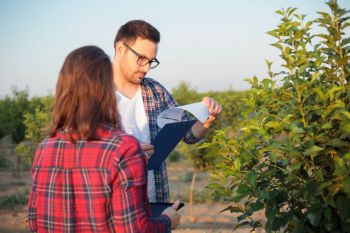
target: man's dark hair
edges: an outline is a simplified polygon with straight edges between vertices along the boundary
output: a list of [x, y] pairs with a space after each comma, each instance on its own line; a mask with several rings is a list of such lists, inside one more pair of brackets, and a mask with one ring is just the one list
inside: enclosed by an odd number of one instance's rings
[[118, 31], [115, 38], [114, 43], [114, 47], [117, 42], [121, 41], [125, 42], [129, 42], [129, 41], [133, 42], [138, 38], [149, 40], [155, 43], [159, 43], [160, 41], [160, 34], [158, 30], [150, 24], [147, 22], [143, 20], [132, 20], [121, 26]]

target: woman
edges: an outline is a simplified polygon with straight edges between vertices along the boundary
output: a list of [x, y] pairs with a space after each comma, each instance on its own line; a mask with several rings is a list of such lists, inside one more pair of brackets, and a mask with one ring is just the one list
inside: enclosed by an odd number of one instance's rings
[[165, 210], [161, 216], [150, 218], [150, 208], [147, 195], [147, 175], [145, 158], [141, 152], [139, 144], [135, 138], [126, 134], [119, 129], [119, 116], [115, 109], [116, 101], [111, 63], [108, 57], [100, 48], [93, 46], [86, 46], [74, 50], [67, 56], [61, 69], [56, 87], [55, 101], [52, 110], [52, 118], [48, 130], [48, 137], [41, 142], [36, 151], [32, 167], [33, 183], [28, 205], [30, 230], [40, 232], [170, 232], [170, 227], [175, 228], [179, 222], [180, 216], [172, 207]]

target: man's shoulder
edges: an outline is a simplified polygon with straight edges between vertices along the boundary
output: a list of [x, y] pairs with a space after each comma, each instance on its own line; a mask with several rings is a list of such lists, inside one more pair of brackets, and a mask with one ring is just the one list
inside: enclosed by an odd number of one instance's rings
[[164, 91], [162, 92], [166, 91], [167, 93], [167, 89], [161, 84], [157, 81], [151, 78], [147, 77], [146, 76], [143, 80], [142, 84], [147, 88], [149, 88], [153, 91]]
[[[162, 110], [164, 107], [165, 109], [170, 107], [176, 105], [176, 102], [174, 98], [170, 92], [162, 85], [157, 81], [151, 78], [145, 77], [142, 82], [143, 94], [147, 96], [147, 99], [150, 99], [151, 101], [155, 101], [162, 106]], [[156, 105], [158, 104], [152, 103], [152, 105]]]

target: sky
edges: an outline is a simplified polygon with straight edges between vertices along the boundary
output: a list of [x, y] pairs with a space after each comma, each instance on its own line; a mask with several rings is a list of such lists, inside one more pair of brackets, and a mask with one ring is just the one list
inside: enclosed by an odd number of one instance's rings
[[[265, 33], [275, 28], [281, 18], [273, 12], [282, 8], [296, 7], [298, 13], [307, 15], [306, 20], [312, 20], [317, 16], [316, 11], [330, 11], [324, 0], [220, 0], [214, 1], [192, 0], [178, 0], [174, 1], [162, 0], [135, 1], [103, 0], [62, 0], [56, 1], [22, 0], [0, 0], [0, 98], [11, 94], [14, 86], [20, 89], [28, 87], [31, 96], [39, 96], [46, 95], [54, 90], [59, 71], [67, 54], [76, 48], [87, 45], [95, 45], [101, 48], [113, 59], [114, 54], [113, 43], [118, 28], [129, 20], [138, 19], [146, 20], [160, 31], [161, 37], [157, 58], [160, 62], [160, 66], [146, 74], [162, 83], [170, 91], [183, 80], [199, 92], [249, 89], [249, 84], [243, 79], [255, 76], [261, 78], [267, 77], [265, 59], [276, 62], [272, 69], [278, 70], [279, 59], [277, 49], [269, 45], [276, 40]], [[350, 0], [337, 0], [342, 8], [350, 9]]]

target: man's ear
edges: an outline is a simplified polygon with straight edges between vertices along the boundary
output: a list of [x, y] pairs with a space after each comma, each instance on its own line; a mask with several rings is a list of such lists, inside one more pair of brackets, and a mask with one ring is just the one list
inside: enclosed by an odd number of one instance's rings
[[116, 43], [115, 46], [115, 54], [116, 56], [120, 56], [123, 52], [125, 49], [123, 43], [120, 41]]

